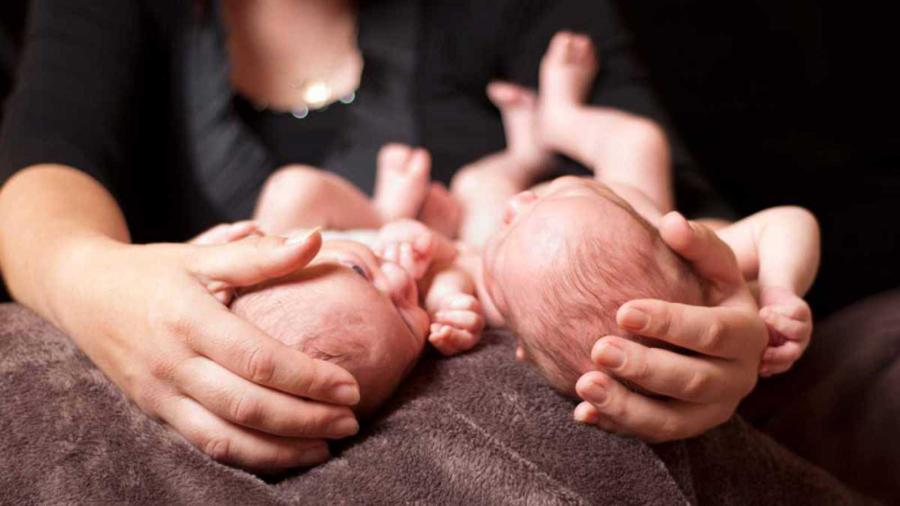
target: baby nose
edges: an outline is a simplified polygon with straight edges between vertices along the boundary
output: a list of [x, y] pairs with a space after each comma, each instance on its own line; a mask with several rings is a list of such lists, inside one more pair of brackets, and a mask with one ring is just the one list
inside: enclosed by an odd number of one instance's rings
[[518, 215], [530, 206], [533, 202], [537, 200], [537, 195], [532, 191], [524, 191], [510, 198], [504, 211], [503, 222], [506, 226], [513, 222]]
[[381, 270], [384, 275], [384, 286], [380, 287], [384, 292], [388, 294], [395, 303], [416, 305], [418, 302], [418, 294], [414, 278], [404, 269], [395, 263], [389, 262], [384, 262], [381, 266]]

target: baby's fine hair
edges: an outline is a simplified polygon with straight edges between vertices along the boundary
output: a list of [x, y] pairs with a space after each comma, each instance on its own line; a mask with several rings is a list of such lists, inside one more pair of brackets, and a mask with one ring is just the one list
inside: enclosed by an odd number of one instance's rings
[[607, 334], [633, 338], [618, 327], [615, 317], [620, 306], [630, 300], [648, 298], [691, 304], [701, 304], [701, 285], [689, 266], [664, 243], [657, 230], [633, 212], [634, 223], [621, 223], [621, 227], [592, 228], [580, 236], [567, 241], [563, 258], [549, 265], [539, 276], [538, 282], [542, 288], [540, 296], [532, 297], [525, 307], [514, 310], [510, 327], [519, 337], [528, 357], [552, 385], [564, 394], [575, 396], [574, 386], [580, 375], [595, 368], [590, 361], [591, 349], [597, 340]]

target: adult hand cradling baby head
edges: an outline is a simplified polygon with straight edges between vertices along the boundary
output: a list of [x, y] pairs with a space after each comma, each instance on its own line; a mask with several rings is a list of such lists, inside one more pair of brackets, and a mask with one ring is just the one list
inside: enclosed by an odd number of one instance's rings
[[354, 409], [358, 414], [367, 415], [387, 399], [402, 379], [411, 369], [423, 348], [429, 324], [428, 314], [419, 306], [415, 280], [396, 264], [378, 259], [370, 249], [358, 242], [341, 240], [331, 240], [324, 243], [321, 250], [308, 267], [278, 279], [269, 281], [241, 292], [232, 305], [232, 310], [278, 340], [311, 356], [337, 364], [353, 374], [360, 386], [360, 402]]

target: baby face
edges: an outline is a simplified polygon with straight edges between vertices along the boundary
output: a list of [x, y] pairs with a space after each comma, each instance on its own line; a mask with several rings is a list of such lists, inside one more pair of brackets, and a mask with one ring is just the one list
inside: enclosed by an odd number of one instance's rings
[[333, 361], [353, 374], [360, 385], [361, 400], [356, 412], [367, 414], [388, 398], [421, 353], [429, 326], [428, 314], [418, 305], [418, 296], [414, 279], [399, 266], [379, 260], [368, 247], [354, 241], [332, 240], [324, 243], [319, 253], [309, 266], [291, 275], [254, 288], [237, 299], [232, 309], [274, 337], [315, 357]]
[[507, 204], [500, 229], [487, 243], [483, 257], [484, 281], [491, 299], [505, 320], [513, 316], [508, 298], [510, 294], [541, 294], [539, 276], [551, 270], [560, 259], [565, 258], [570, 238], [582, 236], [588, 230], [603, 226], [609, 234], [629, 234], [631, 228], [639, 223], [649, 226], [644, 220], [636, 219], [637, 214], [632, 207], [607, 186], [591, 179], [575, 177], [561, 177], [542, 187], [515, 195]]

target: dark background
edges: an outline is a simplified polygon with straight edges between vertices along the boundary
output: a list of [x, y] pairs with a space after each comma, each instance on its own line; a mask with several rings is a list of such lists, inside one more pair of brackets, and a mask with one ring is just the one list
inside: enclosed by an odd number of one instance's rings
[[[889, 53], [898, 46], [890, 15], [867, 6], [798, 0], [755, 0], [736, 3], [707, 0], [656, 0], [649, 2], [616, 1], [634, 34], [636, 46], [677, 129], [702, 170], [740, 215], [774, 205], [793, 204], [809, 207], [819, 218], [823, 228], [823, 260], [821, 273], [810, 298], [820, 316], [864, 296], [900, 286], [900, 224], [900, 135], [896, 94], [900, 84], [892, 69], [897, 56]], [[25, 0], [5, 0], [0, 3], [0, 98], [8, 92], [24, 15]]]
[[897, 126], [899, 79], [893, 69], [897, 48], [896, 27], [890, 25], [891, 16], [867, 4], [817, 2], [812, 0], [721, 2], [706, 0], [658, 0], [643, 2], [616, 1], [633, 31], [638, 51], [649, 68], [659, 94], [702, 171], [741, 215], [778, 204], [798, 204], [809, 208], [819, 217], [823, 230], [823, 260], [820, 275], [810, 297], [820, 316], [864, 296], [900, 286], [900, 223], [900, 130]]

